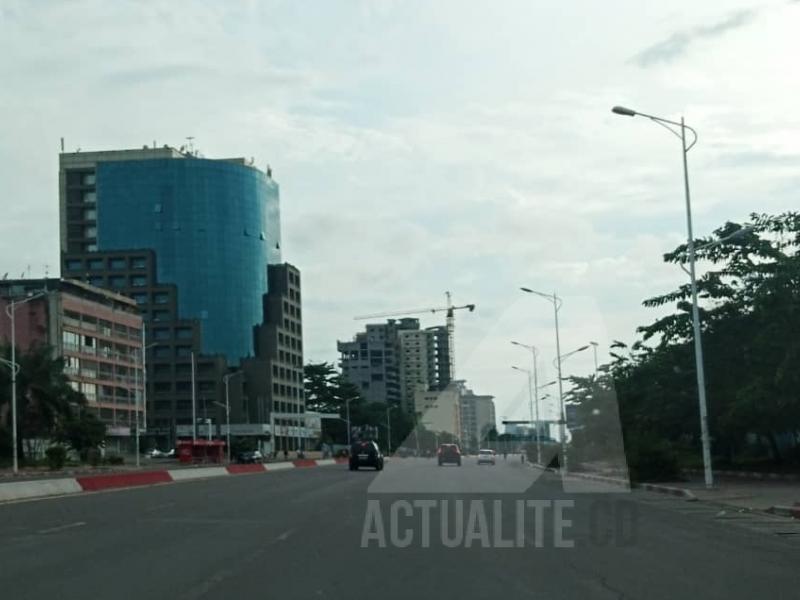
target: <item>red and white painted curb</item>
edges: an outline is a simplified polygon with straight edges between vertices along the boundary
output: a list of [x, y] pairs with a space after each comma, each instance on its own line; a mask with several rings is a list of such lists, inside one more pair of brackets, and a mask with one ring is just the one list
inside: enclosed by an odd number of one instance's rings
[[20, 481], [0, 483], [0, 502], [56, 496], [123, 488], [153, 485], [236, 475], [326, 466], [347, 463], [347, 459], [300, 459], [292, 461], [271, 463], [237, 464], [222, 466], [126, 472], [53, 479]]

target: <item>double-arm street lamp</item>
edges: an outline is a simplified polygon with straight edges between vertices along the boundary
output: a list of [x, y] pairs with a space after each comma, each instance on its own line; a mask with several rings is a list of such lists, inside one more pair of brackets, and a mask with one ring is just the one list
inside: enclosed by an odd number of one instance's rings
[[[696, 273], [695, 264], [696, 260], [688, 173], [687, 154], [697, 142], [698, 138], [697, 132], [692, 128], [686, 125], [683, 116], [678, 122], [639, 112], [625, 107], [614, 106], [612, 112], [619, 115], [632, 117], [637, 116], [644, 117], [664, 127], [681, 140], [684, 191], [685, 199], [687, 230], [687, 246], [689, 262], [689, 273], [691, 284], [693, 330], [700, 423], [701, 438], [705, 480], [705, 485], [709, 488], [713, 487], [713, 478], [705, 383], [704, 365], [699, 312]], [[686, 130], [692, 132], [693, 140], [687, 144]]]
[[562, 373], [561, 364], [560, 338], [558, 314], [563, 302], [556, 293], [548, 294], [525, 287], [519, 288], [524, 292], [536, 295], [549, 301], [553, 305], [556, 341], [556, 354], [557, 378], [559, 393], [559, 402], [561, 415], [560, 422], [560, 433], [561, 451], [564, 463], [560, 465], [565, 473], [568, 469], [568, 460], [566, 450], [566, 432], [565, 430], [566, 418], [563, 395]]
[[20, 301], [15, 301], [12, 297], [6, 306], [5, 311], [10, 320], [11, 326], [11, 357], [10, 361], [2, 360], [3, 364], [9, 367], [11, 371], [12, 397], [11, 401], [12, 439], [13, 472], [17, 474], [19, 469], [18, 446], [17, 391], [17, 377], [20, 367], [16, 360], [16, 332], [15, 313], [16, 309], [26, 303], [47, 295], [48, 291], [44, 290], [32, 294]]

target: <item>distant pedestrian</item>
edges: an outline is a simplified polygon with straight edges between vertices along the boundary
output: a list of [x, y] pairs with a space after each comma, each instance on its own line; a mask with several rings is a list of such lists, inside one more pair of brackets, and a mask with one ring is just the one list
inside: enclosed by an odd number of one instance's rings
[[283, 454], [284, 460], [288, 460], [288, 449], [284, 448], [283, 450]]

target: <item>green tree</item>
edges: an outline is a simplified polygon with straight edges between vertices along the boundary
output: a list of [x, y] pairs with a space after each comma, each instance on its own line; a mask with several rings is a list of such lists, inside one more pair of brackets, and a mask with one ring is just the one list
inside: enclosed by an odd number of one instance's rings
[[[748, 434], [755, 434], [767, 442], [770, 460], [780, 462], [783, 458], [776, 436], [797, 431], [800, 418], [800, 338], [797, 327], [800, 322], [800, 213], [787, 213], [773, 216], [753, 214], [747, 224], [726, 223], [709, 238], [696, 240], [699, 270], [698, 289], [710, 423], [716, 460], [735, 462]], [[573, 435], [574, 449], [597, 450], [602, 444], [597, 432], [597, 416], [610, 413], [603, 407], [616, 395], [626, 452], [640, 473], [645, 462], [658, 463], [669, 471], [670, 454], [698, 457], [700, 444], [690, 286], [688, 281], [674, 290], [645, 300], [645, 306], [657, 308], [674, 305], [675, 311], [637, 329], [643, 338], [629, 347], [619, 341], [612, 344], [612, 362], [604, 366], [598, 382], [574, 379], [571, 400], [577, 404], [580, 427]], [[682, 265], [687, 259], [685, 243], [663, 257], [666, 262]]]
[[[24, 449], [23, 440], [27, 438], [49, 438], [54, 436], [60, 424], [71, 416], [73, 407], [85, 404], [85, 397], [70, 386], [69, 380], [65, 374], [63, 358], [54, 357], [52, 347], [42, 344], [34, 344], [25, 352], [17, 351], [16, 356], [20, 369], [17, 377], [18, 453], [20, 460], [24, 460]], [[9, 369], [1, 369], [0, 374], [0, 423], [3, 429], [10, 430], [10, 405], [11, 395]], [[6, 345], [0, 348], [0, 356], [10, 361], [10, 346]]]
[[57, 440], [67, 444], [78, 453], [82, 461], [86, 461], [90, 450], [95, 449], [101, 444], [105, 437], [106, 431], [106, 426], [94, 413], [84, 410], [77, 416], [69, 416], [61, 425], [60, 429], [56, 436]]

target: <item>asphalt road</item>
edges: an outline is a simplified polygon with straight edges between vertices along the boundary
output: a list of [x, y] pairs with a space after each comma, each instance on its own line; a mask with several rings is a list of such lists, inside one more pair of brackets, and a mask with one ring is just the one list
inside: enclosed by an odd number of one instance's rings
[[433, 460], [397, 459], [380, 474], [370, 471], [348, 472], [346, 465], [242, 476], [0, 505], [0, 596], [11, 599], [134, 598], [182, 600], [198, 598], [299, 599], [316, 598], [445, 599], [524, 598], [551, 599], [739, 599], [800, 597], [800, 530], [763, 530], [719, 517], [717, 507], [640, 492], [626, 493], [598, 487], [564, 490], [560, 479], [512, 461], [479, 467], [469, 458], [462, 467], [438, 467]]

